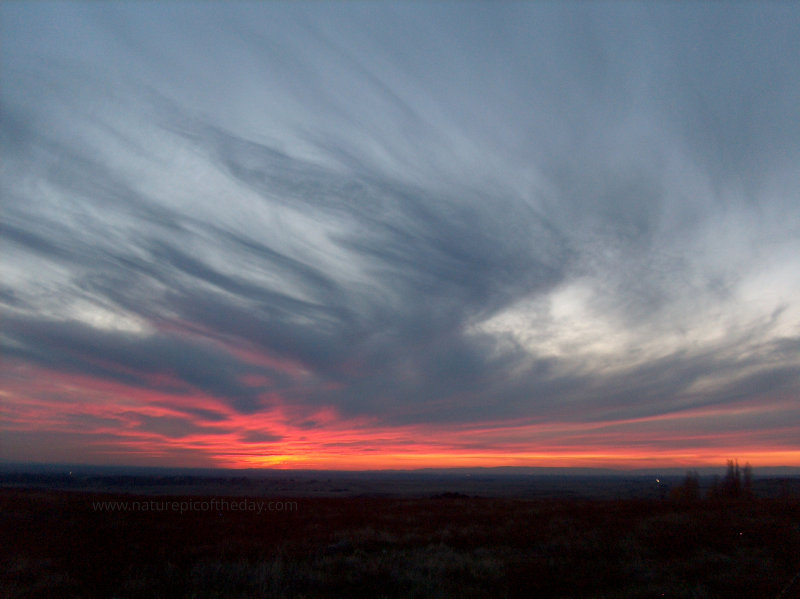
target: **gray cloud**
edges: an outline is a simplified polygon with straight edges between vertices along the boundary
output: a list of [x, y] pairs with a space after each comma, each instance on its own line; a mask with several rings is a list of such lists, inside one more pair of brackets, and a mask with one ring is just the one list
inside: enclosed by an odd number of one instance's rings
[[[385, 425], [555, 419], [588, 422], [647, 417], [729, 402], [775, 402], [800, 390], [797, 254], [800, 224], [794, 210], [800, 184], [793, 166], [799, 157], [797, 8], [782, 4], [727, 6], [394, 5], [177, 6], [9, 5], [2, 7], [2, 149], [3, 355], [12, 361], [179, 395], [198, 389], [244, 415], [274, 410], [274, 394], [301, 412], [330, 406], [344, 417], [368, 416]], [[199, 431], [197, 420], [222, 424], [224, 413], [175, 407], [188, 415], [140, 424], [174, 439]], [[243, 436], [246, 443], [278, 441], [280, 436]]]

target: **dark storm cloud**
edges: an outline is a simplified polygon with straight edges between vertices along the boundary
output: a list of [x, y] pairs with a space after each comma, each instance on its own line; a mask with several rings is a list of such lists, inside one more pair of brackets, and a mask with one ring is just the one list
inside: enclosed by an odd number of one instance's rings
[[[697, 406], [798, 393], [796, 274], [797, 216], [784, 210], [797, 200], [798, 119], [798, 10], [785, 6], [552, 5], [435, 5], [400, 4], [232, 6], [69, 5], [4, 7], [2, 127], [3, 328], [4, 356], [19, 361], [176, 394], [198, 389], [247, 414], [270, 408], [269, 392], [297, 406], [332, 406], [345, 415], [367, 415], [387, 424], [537, 417], [594, 421], [652, 416]], [[175, 438], [192, 434], [191, 421], [171, 417], [141, 425]], [[305, 376], [242, 358], [230, 348], [248, 349], [302, 369]], [[170, 375], [171, 384], [151, 382], [156, 374]], [[214, 423], [222, 416], [188, 414]], [[256, 374], [270, 382], [243, 383]], [[773, 288], [766, 299], [752, 290]]]

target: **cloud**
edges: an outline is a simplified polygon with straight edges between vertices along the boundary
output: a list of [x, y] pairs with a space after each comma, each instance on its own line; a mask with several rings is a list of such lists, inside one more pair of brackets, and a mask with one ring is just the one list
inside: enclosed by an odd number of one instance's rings
[[[244, 443], [293, 442], [306, 431], [357, 422], [379, 427], [460, 426], [512, 421], [593, 423], [666, 416], [712, 406], [777, 405], [800, 390], [797, 361], [800, 224], [792, 203], [798, 189], [797, 71], [796, 10], [782, 5], [734, 7], [548, 6], [355, 5], [334, 11], [324, 6], [97, 6], [3, 7], [2, 107], [2, 280], [3, 356], [14, 364], [155, 392], [171, 414], [147, 415], [139, 427], [171, 439], [239, 433]], [[288, 428], [256, 433], [238, 419], [268, 417]], [[183, 400], [196, 394], [218, 403], [192, 407]]]
[[251, 431], [241, 437], [242, 442], [255, 444], [264, 443], [273, 443], [282, 439], [282, 436], [260, 431]]

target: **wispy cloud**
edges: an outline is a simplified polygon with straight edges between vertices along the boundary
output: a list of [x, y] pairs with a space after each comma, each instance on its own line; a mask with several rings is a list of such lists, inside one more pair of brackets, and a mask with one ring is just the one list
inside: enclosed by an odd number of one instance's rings
[[626, 448], [662, 456], [710, 455], [740, 445], [755, 455], [797, 455], [795, 400], [800, 392], [800, 235], [797, 120], [799, 11], [790, 5], [715, 6], [397, 5], [129, 5], [21, 4], [3, 5], [0, 173], [4, 437], [11, 456], [59, 459], [53, 435], [80, 461], [165, 459], [177, 463], [243, 463], [398, 464], [404, 451], [425, 459], [505, 463], [584, 456], [619, 462]]

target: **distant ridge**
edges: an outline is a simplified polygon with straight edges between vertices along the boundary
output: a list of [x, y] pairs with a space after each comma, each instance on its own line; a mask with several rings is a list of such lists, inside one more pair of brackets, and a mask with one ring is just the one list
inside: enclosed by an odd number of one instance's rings
[[[328, 477], [346, 476], [352, 478], [424, 476], [469, 477], [513, 476], [603, 477], [682, 476], [689, 470], [696, 471], [702, 476], [724, 475], [726, 469], [724, 465], [717, 467], [691, 467], [647, 468], [635, 469], [506, 466], [490, 467], [425, 468], [404, 470], [392, 469], [366, 470], [261, 469], [255, 468], [241, 469], [159, 467], [76, 464], [0, 462], [0, 473], [25, 473], [93, 475], [170, 476], [225, 477], [242, 477], [265, 478], [299, 476]], [[784, 466], [754, 467], [754, 477], [773, 476], [800, 476], [800, 467]]]

